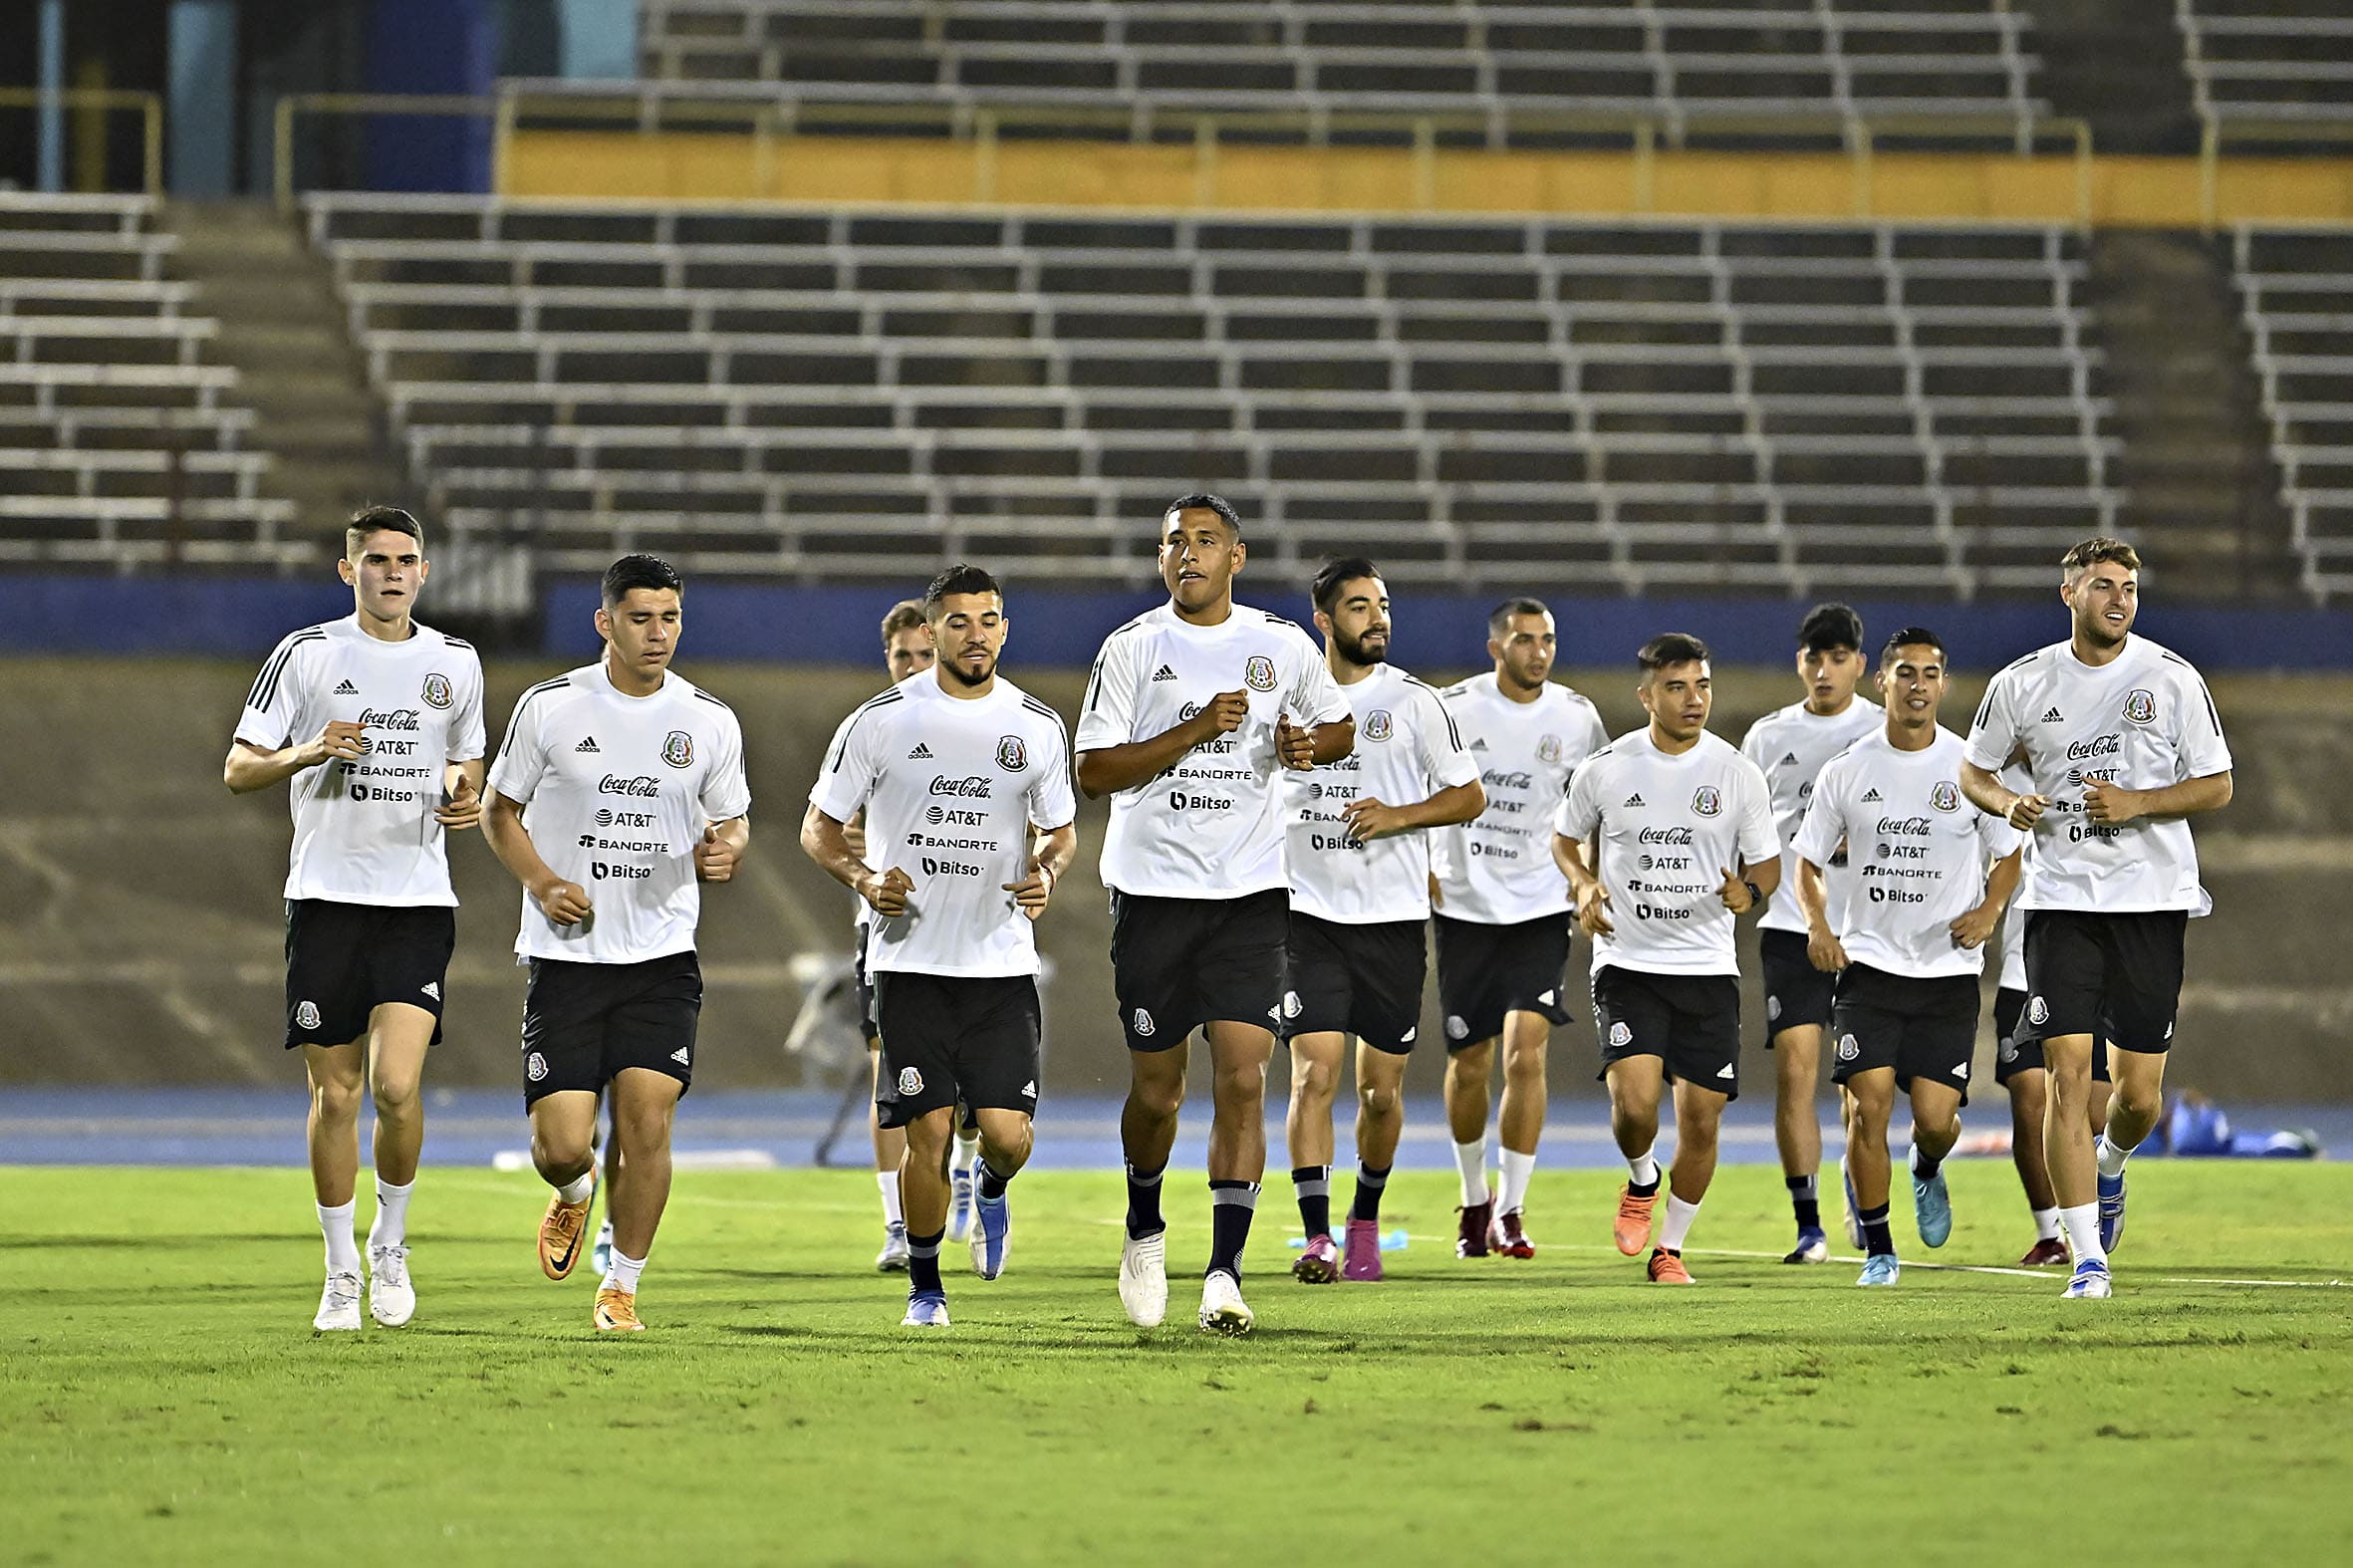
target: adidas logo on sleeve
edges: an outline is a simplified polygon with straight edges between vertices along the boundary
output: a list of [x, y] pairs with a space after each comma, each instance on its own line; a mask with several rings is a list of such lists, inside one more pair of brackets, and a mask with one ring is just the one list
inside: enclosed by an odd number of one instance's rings
[[358, 695], [358, 688], [352, 680], [345, 678], [339, 682], [334, 691], [334, 695]]
[[932, 760], [933, 754], [925, 743], [919, 742], [907, 754], [909, 760]]
[[1638, 792], [1627, 797], [1623, 804], [1623, 809], [1642, 808], [1645, 803], [1642, 795]]
[[575, 748], [576, 753], [593, 754], [600, 754], [601, 749], [592, 735], [584, 738]]
[[1154, 682], [1173, 681], [1178, 678], [1171, 665], [1164, 663], [1159, 667], [1151, 678]]
[[1882, 801], [1882, 794], [1875, 788], [1870, 788], [1862, 797], [1863, 804], [1878, 803]]
[[2040, 722], [2046, 724], [2056, 724], [2063, 723], [2064, 719], [2060, 709], [2054, 705], [2049, 708], [2041, 717]]

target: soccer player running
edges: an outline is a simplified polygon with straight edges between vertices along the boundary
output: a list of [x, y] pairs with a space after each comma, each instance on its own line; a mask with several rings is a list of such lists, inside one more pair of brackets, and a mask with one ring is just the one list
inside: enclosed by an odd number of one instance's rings
[[1245, 1335], [1254, 1319], [1240, 1292], [1241, 1263], [1264, 1165], [1263, 1089], [1282, 1006], [1289, 909], [1276, 776], [1284, 768], [1304, 770], [1346, 757], [1355, 739], [1350, 708], [1314, 645], [1294, 623], [1233, 602], [1232, 582], [1247, 560], [1238, 516], [1223, 498], [1197, 492], [1175, 500], [1164, 515], [1158, 561], [1171, 601], [1113, 632], [1097, 656], [1074, 739], [1078, 785], [1090, 798], [1113, 797], [1101, 869], [1113, 898], [1113, 977], [1133, 1074], [1121, 1124], [1129, 1194], [1119, 1288], [1124, 1310], [1138, 1326], [1155, 1327], [1166, 1317], [1165, 1225], [1160, 1190], [1183, 1095], [1189, 1035], [1199, 1027], [1212, 1055], [1213, 1105], [1207, 1167], [1212, 1202], [1212, 1243], [1198, 1318], [1204, 1330]]
[[[1447, 1059], [1443, 1093], [1460, 1182], [1457, 1257], [1534, 1255], [1522, 1214], [1546, 1113], [1546, 1057], [1551, 1026], [1567, 1021], [1562, 988], [1570, 941], [1569, 890], [1549, 852], [1549, 825], [1576, 768], [1610, 738], [1592, 702], [1549, 677], [1558, 645], [1553, 617], [1540, 602], [1522, 598], [1500, 604], [1489, 616], [1487, 652], [1495, 667], [1439, 694], [1479, 769], [1487, 804], [1475, 819], [1442, 832], [1435, 849], [1435, 944]], [[1499, 1183], [1490, 1188], [1484, 1151], [1497, 1043], [1501, 1045], [1503, 1086], [1499, 1108]]]
[[[2018, 1262], [2026, 1267], [2067, 1265], [2070, 1261], [2043, 1152], [2043, 1130], [2047, 1104], [2047, 1076], [2041, 1044], [2025, 1021], [2027, 1002], [2024, 949], [2025, 913], [2014, 904], [2005, 912], [2000, 928], [2000, 964], [1994, 1008], [1996, 1083], [2008, 1093], [2011, 1116], [2011, 1154], [2037, 1236]], [[2109, 1086], [2105, 1045], [2093, 1050], [2091, 1091], [2086, 1108], [2094, 1136], [2104, 1126]], [[1997, 774], [2004, 786], [2020, 793], [2031, 788], [2031, 778], [2014, 763]]]
[[[2061, 595], [2071, 614], [2072, 636], [2013, 662], [1991, 681], [1971, 730], [1960, 780], [1970, 801], [2032, 836], [2033, 849], [2018, 906], [2026, 914], [2027, 1023], [2041, 1043], [2049, 1080], [2044, 1155], [2074, 1263], [2066, 1296], [2094, 1299], [2112, 1294], [2108, 1259], [2125, 1223], [2125, 1160], [2156, 1125], [2181, 985], [2187, 919], [2212, 910], [2200, 880], [2189, 816], [2225, 806], [2232, 793], [2231, 759], [2211, 694], [2196, 669], [2178, 654], [2131, 633], [2139, 603], [2139, 557], [2130, 544], [2095, 536], [2063, 557]], [[2094, 1047], [2105, 1034], [2114, 1083], [2105, 1127], [2095, 1145], [2087, 1115]], [[2002, 784], [1995, 773], [2012, 760], [2024, 763], [2034, 788], [2021, 793]]]
[[485, 830], [494, 853], [525, 889], [516, 951], [529, 968], [520, 1045], [535, 1167], [555, 1191], [539, 1228], [538, 1259], [548, 1278], [566, 1279], [579, 1259], [596, 1178], [594, 1137], [601, 1096], [614, 1098], [613, 1251], [591, 1314], [598, 1331], [641, 1331], [635, 1298], [671, 1185], [670, 1131], [676, 1104], [688, 1087], [703, 986], [695, 947], [700, 882], [728, 882], [750, 836], [741, 728], [733, 710], [669, 668], [682, 628], [682, 579], [666, 560], [638, 553], [620, 558], [606, 571], [596, 625], [606, 644], [601, 659], [529, 688], [519, 699], [491, 775]]
[[[1888, 1131], [1896, 1091], [1908, 1093], [1913, 1117], [1910, 1163], [1917, 1228], [1924, 1245], [1940, 1248], [1952, 1233], [1952, 1207], [1941, 1164], [1958, 1140], [1975, 1040], [1984, 945], [2017, 885], [2022, 836], [2002, 820], [1967, 808], [1956, 782], [1964, 743], [1936, 722], [1947, 678], [1947, 654], [1936, 633], [1910, 627], [1892, 636], [1882, 653], [1878, 680], [1886, 704], [1884, 728], [1857, 741], [1823, 768], [1796, 843], [1798, 905], [1807, 919], [1810, 957], [1820, 972], [1837, 975], [1833, 1030], [1837, 1042], [1833, 1077], [1854, 1097], [1847, 1160], [1867, 1256], [1858, 1285], [1894, 1285], [1901, 1269], [1891, 1230]], [[1827, 869], [1842, 844], [1857, 872], [1843, 916], [1833, 912]]]
[[[1825, 762], [1880, 725], [1882, 709], [1854, 693], [1865, 668], [1862, 621], [1849, 606], [1833, 603], [1816, 606], [1800, 623], [1795, 665], [1806, 696], [1757, 720], [1741, 741], [1741, 752], [1763, 772], [1771, 789], [1776, 827], [1784, 847], [1780, 891], [1758, 920], [1758, 943], [1765, 990], [1766, 1040], [1776, 1066], [1775, 1137], [1797, 1230], [1795, 1245], [1782, 1261], [1792, 1264], [1819, 1263], [1828, 1257], [1827, 1236], [1820, 1218], [1818, 1182], [1822, 1136], [1816, 1098], [1823, 1031], [1832, 1013], [1832, 978], [1809, 962], [1806, 920], [1798, 908], [1793, 846]], [[1845, 857], [1834, 857], [1828, 891], [1833, 928], [1841, 928], [1851, 881]]]
[[1698, 637], [1667, 633], [1641, 648], [1638, 695], [1651, 720], [1646, 728], [1619, 737], [1580, 767], [1558, 812], [1552, 850], [1575, 895], [1578, 923], [1593, 939], [1592, 995], [1616, 1142], [1629, 1163], [1630, 1180], [1622, 1189], [1612, 1236], [1621, 1253], [1634, 1257], [1650, 1242], [1661, 1172], [1653, 1154], [1661, 1095], [1672, 1084], [1678, 1141], [1666, 1217], [1647, 1267], [1653, 1283], [1691, 1284], [1681, 1253], [1715, 1169], [1722, 1109], [1737, 1096], [1739, 990], [1734, 928], [1737, 915], [1762, 906], [1778, 885], [1780, 851], [1764, 775], [1731, 745], [1705, 731], [1711, 700], [1710, 653]]
[[[971, 1247], [974, 1270], [985, 1280], [1001, 1274], [1009, 1251], [1008, 1183], [1030, 1157], [1040, 1061], [1039, 965], [1032, 928], [1077, 849], [1066, 730], [1055, 711], [996, 673], [1009, 627], [999, 583], [980, 568], [959, 564], [935, 577], [921, 602], [939, 660], [859, 708], [838, 736], [812, 793], [800, 836], [805, 853], [870, 906], [869, 958], [882, 1041], [877, 1107], [882, 1126], [902, 1133], [910, 1285], [906, 1327], [945, 1327], [950, 1323], [938, 1259], [948, 1220], [947, 1159], [962, 1102], [978, 1122], [982, 1168]], [[846, 825], [863, 810], [867, 827], [863, 851], [852, 847]]]
[[[1377, 568], [1365, 558], [1343, 558], [1324, 565], [1310, 591], [1329, 672], [1346, 697], [1357, 730], [1354, 752], [1331, 765], [1282, 775], [1290, 913], [1282, 1030], [1293, 1056], [1287, 1135], [1306, 1247], [1293, 1275], [1310, 1284], [1380, 1280], [1379, 1206], [1403, 1129], [1402, 1081], [1421, 1015], [1430, 902], [1429, 830], [1471, 820], [1486, 804], [1477, 768], [1435, 689], [1387, 661], [1392, 628], [1389, 596]], [[1329, 1185], [1334, 1147], [1332, 1108], [1350, 1035], [1356, 1036], [1358, 1169], [1343, 1257], [1331, 1234]]]
[[359, 1108], [364, 1091], [374, 1091], [377, 1207], [367, 1243], [369, 1313], [388, 1328], [407, 1324], [415, 1309], [405, 1225], [423, 1139], [420, 1075], [430, 1045], [438, 1042], [456, 902], [446, 865], [445, 834], [479, 825], [484, 748], [482, 670], [472, 647], [415, 623], [412, 610], [429, 571], [417, 520], [398, 508], [377, 505], [353, 515], [337, 570], [354, 595], [353, 616], [292, 633], [277, 645], [249, 692], [224, 764], [224, 783], [240, 795], [289, 779], [293, 838], [286, 889], [286, 1048], [302, 1050], [311, 1089], [308, 1142], [317, 1216], [326, 1244], [326, 1281], [313, 1325], [319, 1331], [359, 1331], [362, 1262], [354, 1231]]

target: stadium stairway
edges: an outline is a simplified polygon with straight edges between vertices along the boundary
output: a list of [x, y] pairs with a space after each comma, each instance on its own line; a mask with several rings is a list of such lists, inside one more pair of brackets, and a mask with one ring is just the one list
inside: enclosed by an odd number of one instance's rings
[[2265, 419], [2226, 260], [2214, 243], [2188, 232], [2104, 229], [2087, 243], [2085, 293], [2093, 339], [2103, 351], [2104, 392], [2114, 400], [2111, 433], [2121, 441], [2114, 472], [2127, 497], [2118, 521], [2140, 539], [2164, 539], [2169, 578], [2252, 600], [2292, 595], [2302, 575]]
[[364, 366], [348, 333], [329, 270], [268, 204], [256, 202], [179, 202], [166, 209], [162, 226], [178, 238], [177, 271], [197, 286], [206, 307], [220, 322], [216, 358], [240, 372], [242, 397], [257, 413], [251, 444], [274, 455], [277, 487], [295, 504], [296, 528], [323, 525], [373, 501], [396, 500], [410, 489], [384, 442], [380, 404], [367, 386]]
[[2177, 0], [2024, 0], [2020, 8], [2030, 16], [2042, 69], [2036, 85], [2057, 115], [2084, 120], [2091, 125], [2094, 144], [2104, 151], [2181, 155], [2197, 151], [2200, 131], [2184, 58], [2184, 40], [2176, 15]]

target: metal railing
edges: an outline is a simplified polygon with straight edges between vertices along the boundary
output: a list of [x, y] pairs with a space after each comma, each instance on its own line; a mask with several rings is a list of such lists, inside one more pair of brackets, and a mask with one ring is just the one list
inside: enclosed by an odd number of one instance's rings
[[503, 89], [495, 96], [315, 93], [285, 95], [275, 102], [273, 122], [273, 189], [279, 210], [291, 214], [298, 203], [295, 132], [299, 116], [370, 115], [492, 120], [494, 126], [491, 186], [496, 191], [502, 184], [513, 95]]
[[141, 118], [141, 188], [149, 198], [159, 198], [163, 189], [163, 105], [160, 95], [143, 91], [101, 89], [51, 89], [0, 87], [0, 109], [91, 109], [102, 113], [136, 112]]

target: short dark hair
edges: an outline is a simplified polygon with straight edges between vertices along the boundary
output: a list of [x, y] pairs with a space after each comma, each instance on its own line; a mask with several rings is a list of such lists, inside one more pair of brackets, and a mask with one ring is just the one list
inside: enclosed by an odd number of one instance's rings
[[1370, 559], [1358, 555], [1328, 560], [1318, 572], [1311, 585], [1311, 597], [1316, 610], [1329, 614], [1338, 602], [1340, 591], [1347, 583], [1360, 579], [1380, 579], [1381, 573]]
[[1883, 664], [1890, 662], [1901, 648], [1908, 646], [1930, 646], [1936, 650], [1941, 660], [1947, 656], [1946, 648], [1938, 634], [1924, 627], [1912, 626], [1898, 631], [1888, 639], [1882, 650], [1881, 660]]
[[2141, 567], [2141, 560], [2135, 548], [2127, 542], [2107, 536], [2095, 536], [2072, 547], [2063, 558], [2061, 564], [2065, 579], [2071, 581], [2084, 570], [2097, 563], [2113, 563], [2137, 573]]
[[632, 591], [642, 589], [675, 591], [682, 597], [683, 584], [681, 576], [669, 562], [655, 555], [641, 553], [622, 556], [607, 569], [602, 581], [602, 603], [607, 610], [614, 608]]
[[1712, 657], [1705, 644], [1696, 636], [1679, 633], [1668, 633], [1655, 637], [1642, 646], [1638, 653], [1638, 664], [1646, 680], [1665, 667], [1691, 662], [1706, 662]]
[[957, 564], [947, 568], [935, 576], [928, 585], [922, 603], [926, 622], [939, 614], [944, 598], [957, 595], [988, 594], [996, 596], [1002, 605], [1003, 591], [999, 582], [986, 570], [970, 564]]
[[1490, 638], [1500, 642], [1508, 632], [1511, 619], [1523, 615], [1549, 615], [1548, 606], [1531, 597], [1514, 597], [1503, 602], [1492, 611], [1486, 621]]
[[1237, 542], [1242, 536], [1241, 521], [1233, 506], [1220, 496], [1206, 492], [1193, 492], [1179, 496], [1167, 506], [1162, 513], [1164, 524], [1168, 517], [1183, 510], [1200, 509], [1210, 510], [1217, 515]]
[[1859, 652], [1863, 644], [1864, 628], [1860, 616], [1848, 605], [1833, 602], [1818, 605], [1807, 614], [1800, 625], [1798, 635], [1800, 651], [1810, 653], [1841, 648]]
[[916, 599], [902, 600], [894, 605], [881, 622], [881, 637], [886, 650], [899, 633], [926, 625], [923, 601]]
[[343, 559], [352, 560], [366, 539], [375, 532], [390, 530], [407, 535], [416, 541], [420, 554], [423, 547], [422, 527], [417, 519], [404, 509], [389, 505], [371, 505], [354, 512], [345, 527]]

